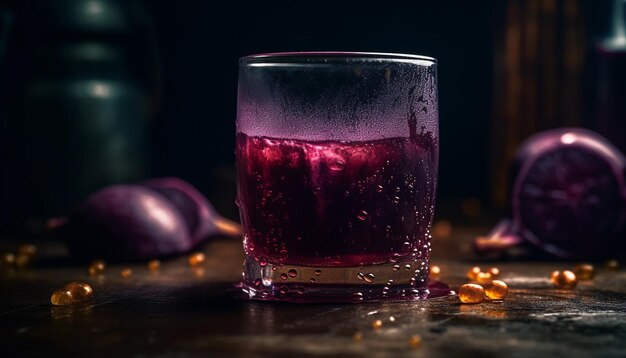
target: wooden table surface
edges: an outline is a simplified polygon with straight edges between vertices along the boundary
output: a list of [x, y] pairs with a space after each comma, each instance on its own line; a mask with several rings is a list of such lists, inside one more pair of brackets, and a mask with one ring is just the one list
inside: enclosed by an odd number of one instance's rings
[[[42, 257], [37, 265], [28, 268], [3, 270], [0, 274], [0, 347], [3, 357], [26, 356], [165, 356], [259, 356], [412, 356], [435, 357], [485, 356], [533, 357], [554, 356], [581, 357], [626, 357], [626, 272], [600, 269], [592, 282], [582, 282], [575, 290], [558, 290], [551, 287], [547, 277], [552, 270], [572, 267], [573, 263], [528, 262], [506, 263], [480, 263], [484, 266], [498, 266], [512, 290], [505, 301], [462, 306], [456, 296], [414, 302], [298, 305], [243, 301], [233, 298], [229, 290], [240, 277], [242, 258], [241, 243], [232, 241], [216, 241], [206, 246], [207, 260], [201, 267], [189, 267], [184, 257], [165, 262], [159, 272], [150, 272], [144, 264], [131, 265], [135, 274], [127, 280], [119, 276], [122, 265], [110, 265], [105, 275], [98, 278], [88, 277], [86, 267], [66, 264], [60, 243], [39, 244]], [[434, 263], [442, 268], [441, 279], [455, 288], [466, 281], [464, 275], [468, 268], [479, 262], [460, 258], [471, 256], [465, 252], [472, 232], [457, 232], [449, 239], [434, 242]], [[67, 307], [52, 307], [49, 300], [51, 293], [70, 281], [85, 281], [94, 287], [94, 298], [89, 302]], [[422, 343], [417, 349], [408, 342], [414, 334], [421, 337]], [[374, 329], [370, 326], [375, 319], [383, 322], [382, 328]], [[358, 331], [363, 336], [361, 341], [353, 339]]]

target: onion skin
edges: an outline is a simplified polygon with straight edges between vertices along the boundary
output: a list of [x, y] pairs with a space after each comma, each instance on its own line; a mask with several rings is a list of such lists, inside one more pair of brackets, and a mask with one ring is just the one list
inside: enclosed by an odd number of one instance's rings
[[73, 257], [79, 261], [88, 261], [94, 258], [100, 258], [114, 262], [146, 260], [169, 256], [186, 252], [193, 246], [185, 221], [177, 208], [159, 193], [138, 185], [115, 185], [101, 190], [88, 197], [66, 221], [56, 229], [57, 235], [65, 241]]
[[[512, 167], [513, 177], [511, 202], [512, 216], [512, 226], [523, 239], [556, 257], [568, 259], [598, 259], [623, 254], [626, 247], [626, 239], [623, 234], [626, 215], [626, 185], [625, 181], [626, 159], [607, 139], [593, 132], [578, 128], [560, 128], [539, 133], [526, 140], [520, 148]], [[537, 226], [537, 220], [545, 220], [535, 215], [524, 213], [522, 201], [523, 185], [527, 182], [530, 172], [537, 161], [557, 152], [562, 154], [565, 159], [568, 152], [573, 156], [577, 153], [588, 153], [588, 157], [593, 157], [597, 163], [584, 164], [568, 162], [571, 168], [581, 167], [579, 173], [597, 164], [597, 168], [610, 168], [610, 179], [615, 187], [606, 185], [603, 189], [612, 190], [613, 205], [602, 207], [606, 214], [607, 222], [597, 227], [585, 226], [585, 221], [595, 223], [590, 216], [578, 216], [579, 220], [570, 220], [566, 229], [574, 228], [571, 236], [566, 241], [561, 238], [537, 235], [528, 227]], [[568, 217], [572, 214], [566, 210], [590, 209], [572, 199], [571, 209], [555, 206], [563, 212], [550, 213], [555, 217]], [[563, 193], [570, 193], [568, 185], [573, 187], [579, 179], [574, 176], [573, 182], [560, 183], [564, 186], [558, 186], [558, 180], [552, 180], [557, 183], [539, 189], [548, 191], [556, 186]], [[556, 199], [546, 198], [547, 202], [556, 203]], [[554, 177], [556, 177], [558, 167], [554, 167]], [[597, 172], [598, 176], [607, 172]], [[599, 204], [608, 205], [607, 201]], [[538, 208], [535, 213], [539, 213]]]

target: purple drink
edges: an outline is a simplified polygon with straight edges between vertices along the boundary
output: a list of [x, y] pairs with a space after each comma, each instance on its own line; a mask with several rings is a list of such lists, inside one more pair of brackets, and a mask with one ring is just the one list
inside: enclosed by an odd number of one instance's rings
[[418, 299], [427, 296], [430, 243], [430, 227], [433, 215], [438, 159], [438, 131], [436, 68], [434, 60], [417, 56], [355, 53], [294, 53], [251, 56], [241, 60], [238, 101], [236, 154], [237, 159], [238, 199], [243, 226], [245, 255], [242, 290], [246, 296], [255, 299], [306, 302], [337, 301], [359, 301], [383, 299]]
[[318, 142], [252, 137], [240, 133], [237, 137], [239, 193], [239, 204], [243, 212], [242, 219], [246, 234], [245, 247], [247, 255], [260, 262], [309, 266], [347, 267], [363, 265], [374, 265], [404, 261], [408, 257], [428, 258], [430, 225], [432, 220], [437, 162], [436, 145], [430, 133], [414, 138], [393, 138], [363, 142]]

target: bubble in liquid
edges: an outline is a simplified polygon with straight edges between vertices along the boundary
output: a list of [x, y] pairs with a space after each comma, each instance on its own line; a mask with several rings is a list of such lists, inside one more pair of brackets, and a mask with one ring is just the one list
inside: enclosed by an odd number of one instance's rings
[[285, 281], [286, 280], [288, 279], [288, 275], [286, 273], [282, 273], [280, 276], [281, 280]]
[[364, 210], [360, 210], [357, 214], [357, 218], [362, 221], [366, 220], [369, 214]]
[[364, 276], [364, 280], [368, 283], [372, 283], [373, 282], [375, 278], [374, 274], [370, 273], [369, 273]]
[[340, 171], [344, 169], [346, 164], [344, 159], [343, 158], [338, 156], [330, 161], [329, 168], [334, 171]]
[[319, 270], [315, 270], [315, 272], [314, 272], [316, 276], [319, 276], [321, 274], [321, 270], [317, 269]]
[[293, 269], [290, 269], [288, 272], [288, 276], [292, 278], [298, 277], [297, 276], [297, 270]]

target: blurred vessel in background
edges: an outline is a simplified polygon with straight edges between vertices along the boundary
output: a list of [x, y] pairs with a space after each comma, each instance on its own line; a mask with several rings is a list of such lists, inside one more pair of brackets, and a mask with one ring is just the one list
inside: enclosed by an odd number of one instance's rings
[[2, 107], [4, 122], [0, 145], [3, 153], [1, 167], [0, 223], [11, 231], [25, 233], [37, 233], [47, 218], [64, 214], [91, 192], [106, 185], [139, 180], [148, 174], [147, 142], [150, 116], [156, 105], [156, 95], [158, 66], [155, 54], [155, 40], [148, 14], [139, 0], [32, 0], [16, 3], [2, 74]]
[[625, 0], [615, 0], [611, 16], [612, 30], [608, 36], [594, 43], [588, 58], [588, 91], [589, 95], [587, 127], [594, 130], [603, 135], [622, 151], [626, 153], [626, 47]]

